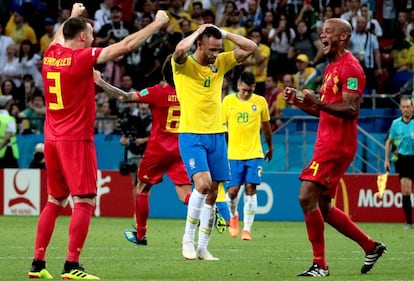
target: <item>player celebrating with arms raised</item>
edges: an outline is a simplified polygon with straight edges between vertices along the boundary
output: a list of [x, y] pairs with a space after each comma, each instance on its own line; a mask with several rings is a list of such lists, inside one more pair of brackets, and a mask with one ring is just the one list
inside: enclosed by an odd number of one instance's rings
[[95, 105], [95, 90], [93, 65], [104, 63], [126, 53], [133, 51], [143, 44], [147, 38], [159, 30], [162, 26], [168, 22], [168, 15], [163, 11], [158, 11], [154, 21], [143, 29], [128, 36], [119, 42], [104, 48], [92, 48], [93, 36], [92, 27], [85, 18], [80, 17], [86, 8], [80, 3], [74, 3], [70, 18], [61, 25], [44, 55], [42, 71], [46, 104], [45, 139], [44, 153], [47, 171], [47, 184], [48, 200], [39, 218], [36, 236], [33, 262], [27, 277], [39, 279], [53, 279], [52, 275], [46, 270], [46, 251], [53, 233], [56, 220], [62, 210], [67, 204], [67, 199], [70, 194], [74, 200], [74, 205], [69, 227], [69, 239], [66, 260], [61, 277], [63, 279], [80, 279], [95, 280], [99, 278], [86, 272], [79, 263], [80, 255], [88, 234], [90, 222], [95, 206], [95, 199], [97, 192], [97, 163], [95, 147], [93, 141], [94, 137]]
[[313, 157], [308, 165], [299, 176], [302, 182], [299, 194], [299, 200], [304, 214], [308, 237], [312, 245], [313, 253], [313, 266], [297, 276], [328, 276], [329, 272], [326, 260], [324, 230], [325, 221], [347, 237], [358, 243], [366, 254], [364, 263], [361, 269], [361, 273], [368, 273], [386, 250], [386, 246], [382, 243], [374, 241], [366, 234], [341, 210], [331, 205], [331, 201], [335, 195], [338, 182], [344, 174], [355, 156], [357, 148], [357, 125], [362, 94], [365, 86], [365, 78], [363, 70], [358, 61], [347, 49], [349, 44], [352, 28], [349, 22], [337, 18], [325, 20], [320, 38], [323, 44], [323, 52], [328, 58], [330, 62], [325, 71], [319, 100], [312, 90], [303, 89], [303, 98], [296, 98], [296, 89], [286, 88], [283, 94], [286, 101], [319, 118], [319, 123]]

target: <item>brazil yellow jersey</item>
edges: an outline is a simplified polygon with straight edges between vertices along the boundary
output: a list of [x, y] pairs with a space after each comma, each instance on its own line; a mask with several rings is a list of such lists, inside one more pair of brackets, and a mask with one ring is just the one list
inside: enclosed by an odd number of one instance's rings
[[189, 56], [184, 64], [178, 64], [172, 59], [172, 67], [175, 86], [181, 109], [179, 133], [188, 133], [205, 134], [222, 133], [226, 131], [226, 128], [222, 121], [221, 109], [222, 87], [224, 76], [227, 72], [238, 64], [234, 56], [234, 52], [225, 52], [218, 55], [214, 65], [207, 66], [203, 66], [198, 63], [193, 56]]
[[240, 100], [236, 92], [225, 97], [223, 101], [223, 118], [228, 128], [228, 158], [231, 160], [244, 160], [258, 158], [264, 158], [260, 135], [261, 123], [270, 120], [270, 117], [267, 103], [264, 97], [254, 94], [246, 101]]

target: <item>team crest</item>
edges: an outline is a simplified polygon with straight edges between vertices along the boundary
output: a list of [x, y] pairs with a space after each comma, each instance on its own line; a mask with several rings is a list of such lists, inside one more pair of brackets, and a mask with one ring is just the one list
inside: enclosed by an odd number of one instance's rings
[[195, 166], [195, 162], [194, 158], [191, 158], [189, 161], [189, 165], [191, 169], [194, 169], [196, 165]]
[[257, 107], [254, 103], [251, 107], [252, 111], [256, 111], [257, 109]]

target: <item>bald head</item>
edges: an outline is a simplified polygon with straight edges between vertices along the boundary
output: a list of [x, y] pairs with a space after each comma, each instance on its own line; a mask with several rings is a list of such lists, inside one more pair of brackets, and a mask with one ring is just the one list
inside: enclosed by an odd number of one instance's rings
[[338, 27], [338, 31], [341, 32], [351, 33], [352, 31], [352, 27], [350, 23], [344, 19], [338, 18], [329, 18], [331, 19], [327, 19], [326, 22], [332, 22], [336, 26]]

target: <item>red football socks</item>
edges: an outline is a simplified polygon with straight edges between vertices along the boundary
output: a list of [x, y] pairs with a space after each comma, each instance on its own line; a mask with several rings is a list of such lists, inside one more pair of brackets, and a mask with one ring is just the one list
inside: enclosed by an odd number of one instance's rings
[[313, 253], [313, 264], [318, 264], [321, 268], [327, 269], [325, 250], [324, 227], [324, 220], [320, 208], [308, 214], [305, 214], [305, 219], [308, 237], [312, 245]]
[[145, 237], [147, 228], [147, 222], [149, 214], [149, 194], [147, 193], [141, 193], [136, 195], [136, 208], [135, 213], [136, 217], [137, 233], [137, 240], [141, 240]]
[[326, 219], [327, 223], [328, 223], [342, 234], [358, 243], [364, 250], [367, 253], [371, 252], [375, 245], [375, 241], [369, 238], [368, 235], [363, 232], [343, 211], [335, 207], [332, 207]]
[[75, 203], [69, 227], [69, 243], [67, 257], [66, 261], [73, 262], [79, 262], [79, 257], [86, 239], [88, 233], [91, 217], [95, 207], [90, 204], [81, 202], [83, 203]]
[[50, 202], [47, 202], [39, 218], [36, 239], [35, 243], [34, 260], [40, 260], [45, 261], [46, 251], [47, 248], [54, 230], [56, 220], [62, 208], [61, 206]]

